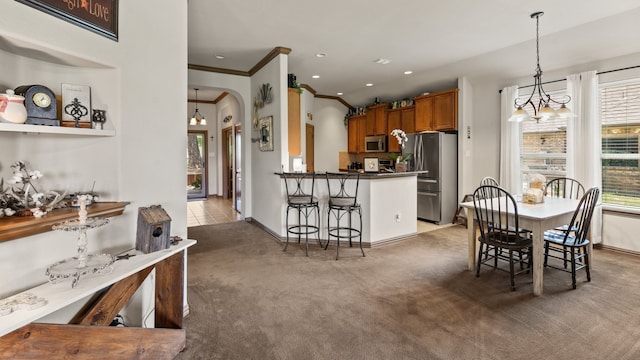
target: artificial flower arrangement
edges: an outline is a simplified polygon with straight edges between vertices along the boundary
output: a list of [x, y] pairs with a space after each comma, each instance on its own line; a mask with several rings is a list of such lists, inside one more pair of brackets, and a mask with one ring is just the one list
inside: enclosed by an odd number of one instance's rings
[[12, 186], [4, 188], [4, 179], [0, 179], [0, 217], [17, 215], [18, 216], [30, 216], [41, 217], [51, 210], [65, 205], [63, 201], [66, 193], [60, 194], [54, 191], [39, 191], [34, 183], [44, 175], [38, 170], [29, 170], [25, 162], [18, 161], [11, 165], [13, 173], [12, 177], [7, 182]]
[[[405, 143], [409, 140], [406, 134], [403, 130], [399, 129], [393, 129], [390, 134], [396, 138], [398, 142], [402, 149], [404, 149]], [[407, 161], [412, 155], [412, 153], [403, 154], [399, 154], [391, 153], [390, 158], [398, 163]]]

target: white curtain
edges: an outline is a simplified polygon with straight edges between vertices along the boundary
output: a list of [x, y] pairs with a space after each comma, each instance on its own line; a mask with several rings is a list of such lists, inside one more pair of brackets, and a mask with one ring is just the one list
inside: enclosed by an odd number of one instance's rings
[[[587, 190], [594, 186], [602, 189], [601, 166], [601, 130], [598, 79], [596, 71], [589, 71], [578, 74], [567, 76], [567, 92], [572, 98], [570, 106], [577, 117], [568, 121], [567, 130], [567, 177], [571, 177], [581, 182]], [[595, 243], [600, 243], [602, 239], [602, 221], [601, 194], [598, 205], [593, 215], [591, 229], [591, 240]]]
[[522, 192], [522, 185], [520, 173], [520, 122], [509, 122], [508, 120], [512, 115], [514, 111], [514, 102], [518, 95], [518, 87], [514, 85], [502, 89], [501, 96], [501, 115], [500, 119], [501, 127], [500, 166], [500, 176], [499, 181], [501, 186], [511, 193], [516, 194]]

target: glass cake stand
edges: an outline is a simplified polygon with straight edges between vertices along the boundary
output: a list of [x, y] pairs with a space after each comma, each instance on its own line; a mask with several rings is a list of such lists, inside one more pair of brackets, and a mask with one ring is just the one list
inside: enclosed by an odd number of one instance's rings
[[106, 254], [99, 254], [95, 255], [87, 254], [87, 230], [97, 228], [108, 224], [109, 220], [105, 218], [88, 218], [69, 220], [53, 225], [53, 230], [73, 232], [78, 232], [77, 249], [77, 256], [62, 260], [49, 266], [46, 271], [46, 275], [50, 282], [54, 283], [68, 279], [72, 280], [72, 288], [75, 288], [79, 280], [80, 276], [96, 273], [106, 274], [111, 272], [113, 264], [115, 260], [112, 255]]

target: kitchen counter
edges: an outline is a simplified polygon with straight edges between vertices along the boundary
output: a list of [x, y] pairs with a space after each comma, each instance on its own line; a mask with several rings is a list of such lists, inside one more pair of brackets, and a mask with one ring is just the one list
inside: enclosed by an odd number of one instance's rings
[[[408, 172], [390, 173], [384, 172], [382, 173], [360, 173], [360, 181], [358, 189], [358, 201], [362, 208], [362, 238], [363, 246], [368, 247], [376, 246], [411, 236], [417, 233], [417, 175], [423, 172]], [[326, 228], [326, 208], [328, 200], [328, 189], [324, 172], [316, 174], [314, 194], [319, 200], [321, 209], [320, 230], [320, 239], [327, 240]], [[286, 213], [286, 193], [284, 182], [281, 182], [282, 206], [282, 213]], [[279, 232], [281, 239], [286, 239], [286, 233], [285, 224], [283, 223]], [[275, 174], [282, 177], [281, 172]], [[333, 181], [330, 176], [328, 181]]]
[[[390, 172], [383, 171], [379, 172], [364, 172], [360, 173], [360, 179], [366, 178], [370, 179], [395, 177], [414, 176], [422, 173], [426, 173], [426, 171], [419, 171], [397, 172]], [[346, 172], [355, 174], [359, 171], [355, 170], [340, 169], [339, 172]], [[324, 176], [324, 173], [316, 173], [317, 176]]]

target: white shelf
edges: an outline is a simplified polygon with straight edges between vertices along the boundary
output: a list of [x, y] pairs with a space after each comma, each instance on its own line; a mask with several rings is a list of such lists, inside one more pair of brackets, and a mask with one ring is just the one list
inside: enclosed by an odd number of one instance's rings
[[51, 126], [24, 124], [0, 123], [0, 132], [18, 132], [25, 133], [48, 134], [73, 135], [88, 136], [115, 136], [115, 130], [109, 130], [107, 129], [103, 130], [99, 129], [79, 128], [71, 127]]
[[46, 299], [47, 303], [43, 306], [32, 310], [24, 309], [18, 310], [4, 316], [0, 316], [0, 337], [23, 326], [35, 321], [42, 317], [50, 314], [109, 286], [151, 265], [158, 263], [167, 258], [194, 245], [197, 241], [190, 239], [186, 239], [167, 249], [154, 252], [147, 254], [143, 254], [137, 251], [132, 251], [136, 256], [126, 259], [115, 261], [111, 274], [99, 274], [83, 277], [76, 287], [72, 288], [69, 280], [53, 284], [48, 282], [19, 294], [30, 293], [37, 297]]

